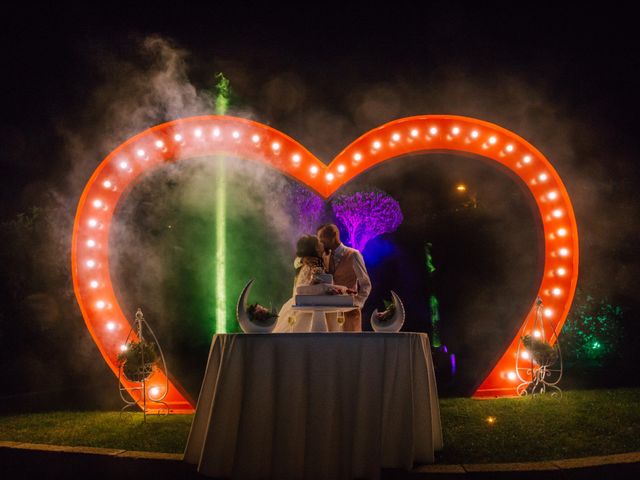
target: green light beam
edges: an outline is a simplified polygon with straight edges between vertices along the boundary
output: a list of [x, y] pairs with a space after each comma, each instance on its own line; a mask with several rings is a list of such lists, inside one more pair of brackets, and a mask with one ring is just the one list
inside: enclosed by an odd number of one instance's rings
[[[216, 186], [216, 244], [215, 259], [216, 271], [215, 290], [216, 294], [215, 305], [215, 333], [227, 333], [226, 284], [226, 182], [224, 164], [224, 157], [220, 156], [217, 159]], [[216, 87], [217, 91], [215, 103], [216, 114], [223, 115], [227, 112], [229, 100], [229, 80], [225, 78], [223, 74], [216, 75], [217, 83]]]

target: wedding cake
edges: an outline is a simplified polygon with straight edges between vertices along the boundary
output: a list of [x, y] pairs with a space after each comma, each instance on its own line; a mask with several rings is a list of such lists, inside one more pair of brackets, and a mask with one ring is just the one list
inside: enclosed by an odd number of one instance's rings
[[308, 285], [300, 285], [296, 287], [295, 306], [334, 306], [339, 307], [350, 306], [354, 306], [353, 297], [346, 293], [346, 287], [333, 284], [333, 276], [330, 274], [318, 274], [314, 277], [319, 283]]

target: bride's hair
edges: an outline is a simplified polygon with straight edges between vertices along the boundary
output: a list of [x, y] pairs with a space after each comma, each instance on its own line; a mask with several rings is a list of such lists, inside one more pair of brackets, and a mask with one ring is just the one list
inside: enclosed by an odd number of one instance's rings
[[310, 235], [305, 235], [298, 239], [296, 246], [296, 256], [301, 258], [306, 257], [318, 257], [318, 245], [319, 241], [316, 236]]

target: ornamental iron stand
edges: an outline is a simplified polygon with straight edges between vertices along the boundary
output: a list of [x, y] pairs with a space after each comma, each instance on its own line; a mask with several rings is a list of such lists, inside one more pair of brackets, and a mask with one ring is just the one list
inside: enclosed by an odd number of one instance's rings
[[[131, 395], [131, 400], [125, 397], [124, 392], [129, 392], [129, 396], [133, 391], [140, 391], [143, 403], [143, 420], [146, 424], [147, 405], [147, 401], [163, 405], [166, 409], [166, 416], [169, 412], [169, 407], [167, 403], [163, 401], [168, 392], [168, 372], [164, 356], [157, 338], [149, 325], [144, 318], [141, 308], [138, 308], [135, 315], [135, 319], [124, 344], [128, 347], [130, 339], [134, 331], [137, 336], [137, 340], [140, 344], [145, 341], [143, 331], [146, 330], [153, 341], [158, 350], [160, 361], [155, 364], [144, 362], [144, 348], [140, 348], [140, 367], [135, 373], [135, 378], [140, 378], [139, 382], [125, 377], [129, 383], [138, 383], [140, 386], [125, 386], [122, 381], [124, 362], [120, 363], [118, 376], [119, 386], [119, 391], [121, 398], [126, 404], [121, 410], [121, 414], [129, 408], [138, 405], [137, 401]], [[147, 395], [147, 379], [153, 371], [154, 367], [159, 368], [157, 363], [161, 363], [161, 369], [164, 374], [165, 383], [162, 395], [155, 398]], [[162, 411], [159, 408], [158, 415]]]
[[517, 393], [522, 396], [528, 395], [545, 394], [548, 388], [553, 390], [551, 394], [562, 396], [562, 391], [557, 385], [561, 380], [563, 372], [563, 364], [561, 350], [556, 331], [551, 322], [545, 322], [542, 298], [537, 297], [535, 306], [536, 314], [532, 323], [526, 322], [520, 333], [516, 359], [516, 371], [518, 379], [522, 382], [517, 387]]

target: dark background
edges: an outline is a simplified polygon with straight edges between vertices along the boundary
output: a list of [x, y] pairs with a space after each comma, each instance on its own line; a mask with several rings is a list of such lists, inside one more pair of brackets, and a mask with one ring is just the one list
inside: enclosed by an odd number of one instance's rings
[[[637, 29], [632, 12], [598, 5], [534, 6], [527, 9], [479, 4], [470, 7], [446, 1], [415, 4], [335, 6], [325, 3], [284, 9], [272, 4], [174, 5], [170, 7], [107, 4], [76, 7], [34, 5], [3, 7], [2, 50], [2, 114], [0, 120], [1, 220], [13, 243], [3, 245], [1, 360], [3, 371], [12, 372], [2, 387], [5, 405], [16, 399], [66, 398], [74, 388], [76, 401], [87, 408], [112, 404], [113, 379], [88, 336], [71, 291], [68, 264], [70, 227], [82, 187], [102, 158], [125, 139], [147, 127], [178, 116], [211, 112], [209, 101], [216, 72], [225, 72], [233, 88], [232, 114], [253, 118], [290, 134], [326, 162], [360, 134], [387, 121], [410, 115], [440, 113], [467, 115], [494, 122], [521, 135], [546, 154], [562, 178], [574, 203], [580, 234], [581, 258], [580, 287], [598, 298], [606, 298], [625, 309], [625, 344], [630, 352], [638, 339], [638, 263], [636, 219], [640, 205], [636, 110], [640, 106]], [[393, 166], [393, 176], [376, 169], [365, 180], [399, 197], [421, 191], [420, 201], [438, 211], [454, 210], [460, 199], [450, 193], [455, 182], [464, 181], [475, 189], [484, 213], [471, 219], [452, 216], [417, 220], [405, 210], [406, 221], [396, 239], [397, 258], [418, 248], [410, 245], [417, 228], [436, 243], [435, 260], [442, 267], [443, 316], [456, 319], [447, 324], [456, 351], [465, 351], [473, 338], [461, 320], [479, 316], [506, 284], [525, 297], [536, 277], [535, 244], [527, 244], [529, 264], [515, 281], [503, 274], [508, 255], [536, 225], [525, 194], [510, 179], [467, 159], [433, 157], [412, 159], [405, 172]], [[14, 227], [18, 214], [31, 212], [34, 206], [42, 209], [38, 222]], [[395, 267], [381, 263], [377, 280], [381, 286]], [[521, 308], [512, 292], [504, 291], [507, 302], [497, 308]], [[421, 171], [421, 183], [406, 189], [402, 184]], [[198, 358], [191, 367], [195, 385], [203, 366]], [[615, 380], [621, 384], [637, 382], [625, 372]], [[460, 292], [464, 293], [469, 307], [461, 307]], [[417, 200], [398, 198], [408, 206]]]

